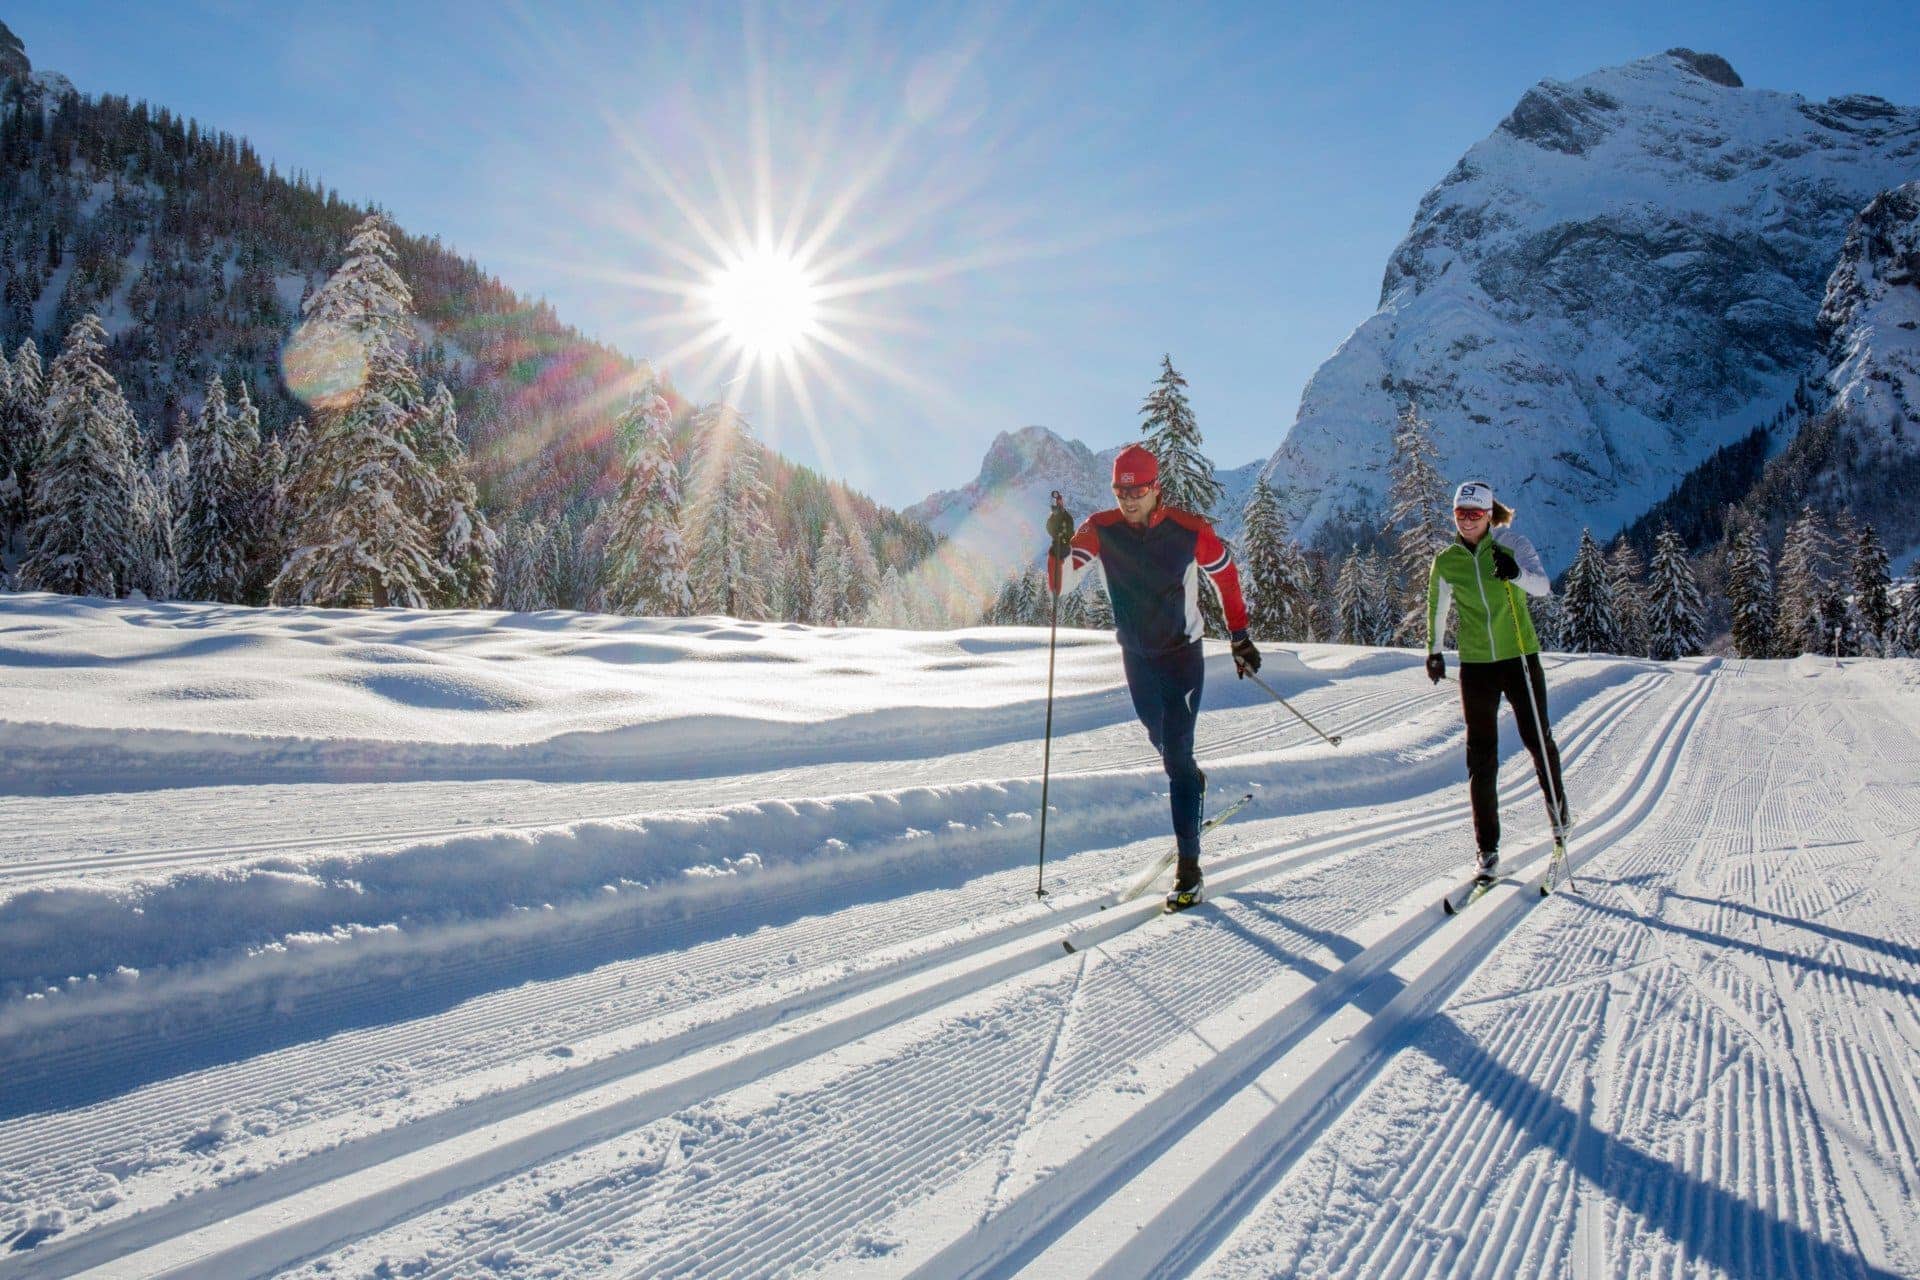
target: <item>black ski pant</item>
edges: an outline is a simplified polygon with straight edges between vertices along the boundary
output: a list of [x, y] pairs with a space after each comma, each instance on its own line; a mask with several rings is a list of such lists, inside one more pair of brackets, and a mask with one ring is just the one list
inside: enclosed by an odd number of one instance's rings
[[1160, 754], [1169, 781], [1172, 822], [1180, 859], [1198, 859], [1200, 848], [1199, 833], [1205, 781], [1194, 757], [1195, 728], [1204, 679], [1204, 660], [1201, 642], [1195, 641], [1164, 654], [1144, 655], [1122, 647], [1123, 661], [1133, 704], [1155, 750]]
[[1564, 825], [1567, 811], [1558, 750], [1552, 735], [1543, 670], [1537, 655], [1497, 661], [1459, 664], [1459, 679], [1466, 730], [1466, 750], [1471, 802], [1476, 836], [1480, 850], [1498, 850], [1501, 832], [1496, 783], [1498, 768], [1498, 710], [1503, 695], [1512, 708], [1521, 739], [1532, 757], [1550, 820], [1554, 819], [1551, 796], [1560, 797], [1560, 825]]

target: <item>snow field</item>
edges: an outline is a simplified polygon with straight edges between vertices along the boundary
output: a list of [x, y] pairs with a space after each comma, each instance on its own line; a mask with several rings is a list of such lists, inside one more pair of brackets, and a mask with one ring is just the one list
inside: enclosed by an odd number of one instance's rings
[[[939, 681], [918, 676], [920, 712], [891, 744], [828, 734], [776, 770], [742, 775], [700, 749], [665, 680], [649, 687], [690, 751], [580, 781], [445, 779], [426, 744], [393, 782], [223, 784], [208, 774], [130, 805], [107, 772], [53, 806], [97, 823], [80, 836], [42, 814], [47, 840], [1, 864], [0, 914], [22, 900], [61, 903], [68, 945], [99, 978], [18, 987], [0, 1010], [0, 1275], [1272, 1274], [1910, 1274], [1920, 1021], [1913, 837], [1920, 824], [1920, 685], [1908, 663], [1677, 664], [1554, 659], [1549, 679], [1576, 812], [1576, 893], [1541, 902], [1528, 883], [1499, 889], [1454, 922], [1437, 911], [1469, 849], [1454, 699], [1428, 689], [1414, 655], [1308, 647], [1277, 683], [1349, 743], [1336, 752], [1217, 667], [1200, 730], [1216, 803], [1253, 788], [1258, 803], [1208, 841], [1209, 905], [1175, 918], [1110, 892], [1165, 843], [1164, 787], [1109, 673], [1090, 665], [1057, 753], [1047, 900], [1032, 899], [1033, 744], [1012, 731], [1040, 708], [1015, 676], [981, 728], [937, 714]], [[871, 711], [859, 680], [826, 672], [865, 640], [784, 632], [785, 677], [838, 681], [840, 722]], [[1509, 758], [1507, 869], [1542, 868], [1541, 807], [1528, 770]], [[631, 798], [629, 816], [497, 830], [473, 801], [490, 789], [502, 810]], [[950, 661], [960, 634], [898, 644], [902, 666]], [[995, 656], [1030, 667], [1045, 638], [1014, 633]], [[255, 827], [285, 799], [331, 821]], [[142, 906], [172, 917], [175, 940], [127, 927]], [[207, 821], [189, 833], [154, 818], [174, 805]], [[287, 947], [289, 921], [338, 938]], [[371, 644], [380, 614], [344, 618]]]

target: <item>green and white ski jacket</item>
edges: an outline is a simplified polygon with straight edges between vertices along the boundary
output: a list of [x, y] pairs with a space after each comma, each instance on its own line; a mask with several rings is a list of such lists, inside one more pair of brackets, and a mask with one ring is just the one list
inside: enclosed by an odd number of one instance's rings
[[[1538, 553], [1528, 540], [1506, 529], [1484, 535], [1477, 550], [1458, 537], [1434, 557], [1429, 578], [1427, 605], [1428, 653], [1440, 651], [1449, 604], [1458, 608], [1457, 643], [1461, 663], [1484, 663], [1539, 653], [1539, 646], [1524, 596], [1550, 596], [1551, 584]], [[1519, 579], [1509, 582], [1495, 578], [1492, 550], [1496, 543], [1512, 554], [1520, 569]]]

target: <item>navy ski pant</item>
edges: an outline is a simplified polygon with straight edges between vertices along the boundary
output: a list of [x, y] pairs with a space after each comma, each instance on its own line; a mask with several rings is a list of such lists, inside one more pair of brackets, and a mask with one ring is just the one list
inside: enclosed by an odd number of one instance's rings
[[1198, 859], [1200, 848], [1199, 834], [1204, 788], [1203, 776], [1194, 757], [1195, 728], [1204, 679], [1204, 660], [1201, 642], [1195, 641], [1162, 655], [1144, 655], [1122, 648], [1123, 660], [1132, 702], [1155, 750], [1160, 754], [1170, 785], [1170, 800], [1173, 828], [1181, 859]]
[[[1512, 708], [1521, 740], [1533, 758], [1543, 798], [1551, 821], [1552, 805], [1548, 795], [1560, 796], [1562, 825], [1566, 816], [1566, 802], [1557, 747], [1552, 735], [1543, 670], [1537, 654], [1489, 662], [1461, 662], [1459, 679], [1466, 730], [1466, 750], [1472, 812], [1478, 847], [1482, 850], [1498, 850], [1501, 832], [1497, 793], [1499, 704], [1503, 695]], [[1536, 727], [1536, 708], [1539, 728], [1546, 730], [1544, 744]]]

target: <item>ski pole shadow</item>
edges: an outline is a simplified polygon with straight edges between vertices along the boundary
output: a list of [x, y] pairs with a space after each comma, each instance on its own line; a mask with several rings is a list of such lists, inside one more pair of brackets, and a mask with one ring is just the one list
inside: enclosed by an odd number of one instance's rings
[[[1446, 1013], [1435, 1013], [1411, 1030], [1409, 1041], [1458, 1078], [1533, 1141], [1570, 1165], [1576, 1176], [1681, 1249], [1691, 1261], [1706, 1263], [1725, 1274], [1752, 1278], [1813, 1275], [1854, 1280], [1899, 1280], [1894, 1276], [1799, 1224], [1775, 1216], [1739, 1194], [1649, 1154], [1597, 1126], [1566, 1103], [1493, 1056]], [[1448, 1269], [1472, 1270], [1480, 1260], [1454, 1257]]]
[[1878, 938], [1803, 918], [1787, 916], [1750, 904], [1726, 900], [1702, 898], [1669, 890], [1665, 896], [1708, 906], [1724, 906], [1767, 921], [1821, 935], [1831, 940], [1874, 952], [1911, 965], [1920, 966], [1920, 949], [1904, 945], [1890, 939]]
[[[1587, 895], [1574, 895], [1569, 898], [1585, 909], [1692, 939], [1714, 949], [1738, 951], [1778, 962], [1797, 970], [1823, 974], [1832, 978], [1887, 990], [1910, 999], [1920, 999], [1920, 982], [1906, 980], [1768, 946], [1757, 942], [1734, 939], [1725, 935], [1600, 902]], [[1734, 904], [1724, 904], [1765, 916], [1772, 914]], [[1830, 935], [1843, 932], [1817, 928], [1813, 932]], [[1772, 917], [1790, 924], [1804, 923], [1784, 917]], [[1716, 901], [1709, 905], [1724, 905]]]

